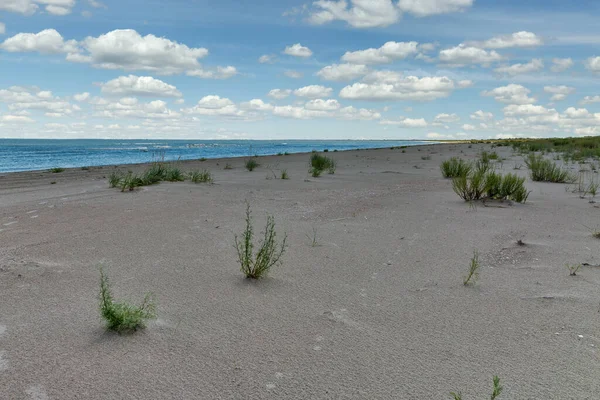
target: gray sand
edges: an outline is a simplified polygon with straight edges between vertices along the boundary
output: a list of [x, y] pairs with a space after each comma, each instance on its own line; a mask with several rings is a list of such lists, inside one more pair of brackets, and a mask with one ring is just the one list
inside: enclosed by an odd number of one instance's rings
[[[489, 398], [493, 375], [499, 375], [505, 390], [500, 399], [600, 399], [600, 268], [584, 267], [577, 277], [570, 277], [565, 263], [600, 264], [600, 243], [585, 226], [600, 226], [600, 209], [564, 189], [565, 185], [527, 182], [532, 192], [527, 204], [472, 209], [452, 192], [451, 182], [440, 177], [439, 162], [457, 153], [472, 159], [485, 146], [445, 145], [406, 149], [329, 153], [338, 161], [338, 172], [315, 179], [306, 175], [308, 155], [260, 157], [262, 167], [247, 173], [241, 159], [185, 163], [185, 169], [209, 168], [217, 184], [163, 183], [126, 194], [109, 188], [105, 178], [114, 167], [69, 170], [62, 173], [37, 172], [6, 174], [0, 178], [0, 399], [449, 399], [448, 392], [461, 390], [465, 400]], [[266, 211], [275, 215], [279, 232], [287, 231], [290, 245], [282, 266], [275, 268], [267, 279], [256, 282], [241, 277], [232, 238], [243, 229], [244, 199], [251, 201], [257, 230], [262, 229]], [[137, 334], [121, 336], [103, 331], [97, 301], [100, 263], [110, 275], [116, 298], [140, 301], [146, 290], [157, 296], [159, 319]], [[461, 284], [474, 249], [479, 250], [482, 266], [479, 282], [472, 288]], [[514, 163], [524, 163], [507, 148], [499, 148], [505, 172], [513, 172]], [[287, 169], [291, 180], [268, 179], [268, 166]], [[315, 226], [320, 245], [312, 248], [307, 237]], [[235, 169], [222, 170], [228, 161]], [[431, 160], [420, 159], [431, 152]]]

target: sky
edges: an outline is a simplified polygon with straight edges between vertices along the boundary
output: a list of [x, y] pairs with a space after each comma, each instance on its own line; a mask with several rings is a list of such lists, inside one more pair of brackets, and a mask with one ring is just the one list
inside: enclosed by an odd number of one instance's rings
[[593, 0], [566, 2], [562, 0], [268, 0], [252, 1], [210, 0], [0, 0], [0, 138], [265, 139], [446, 139], [583, 136], [600, 134], [600, 2]]

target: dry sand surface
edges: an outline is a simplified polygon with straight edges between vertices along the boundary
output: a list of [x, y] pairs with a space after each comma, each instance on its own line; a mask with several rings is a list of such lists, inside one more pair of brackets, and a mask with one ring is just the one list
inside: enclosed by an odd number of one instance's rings
[[[464, 400], [490, 398], [493, 375], [499, 375], [505, 390], [499, 399], [600, 399], [600, 267], [587, 266], [571, 278], [565, 263], [600, 264], [600, 243], [585, 226], [600, 226], [600, 209], [559, 184], [526, 182], [532, 192], [527, 203], [501, 207], [470, 207], [452, 192], [451, 182], [440, 177], [439, 162], [455, 154], [474, 159], [478, 151], [491, 146], [447, 144], [423, 147], [328, 153], [339, 162], [336, 174], [313, 178], [307, 175], [308, 154], [259, 158], [262, 166], [253, 172], [245, 171], [242, 159], [183, 162], [184, 169], [209, 168], [216, 184], [164, 183], [125, 193], [108, 188], [106, 177], [114, 167], [68, 170], [62, 173], [37, 172], [5, 174], [0, 178], [0, 399], [449, 399], [449, 391], [462, 391]], [[274, 214], [279, 232], [288, 232], [289, 250], [267, 279], [252, 282], [241, 277], [232, 237], [244, 228], [245, 198], [251, 202], [257, 231], [263, 229], [266, 213]], [[124, 336], [106, 332], [98, 312], [99, 264], [109, 273], [116, 298], [139, 301], [147, 290], [157, 296], [159, 318], [142, 331]], [[482, 265], [479, 282], [471, 288], [461, 284], [474, 250], [479, 250]], [[495, 149], [506, 158], [502, 170], [509, 172], [523, 160], [504, 147]], [[269, 179], [272, 170], [287, 169], [291, 180]], [[312, 248], [307, 237], [316, 228], [319, 246]], [[228, 161], [235, 169], [222, 169]]]

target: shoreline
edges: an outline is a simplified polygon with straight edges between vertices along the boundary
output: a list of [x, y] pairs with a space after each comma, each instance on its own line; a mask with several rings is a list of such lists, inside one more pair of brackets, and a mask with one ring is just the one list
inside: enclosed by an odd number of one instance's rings
[[[209, 160], [214, 161], [221, 161], [236, 160], [248, 158], [260, 158], [278, 156], [283, 156], [288, 157], [292, 155], [303, 155], [310, 154], [313, 152], [290, 152], [288, 155], [276, 153], [275, 154], [253, 155], [248, 155], [228, 157], [204, 157], [206, 161], [199, 161], [203, 158], [172, 160], [160, 161], [166, 163], [185, 163], [204, 162]], [[94, 165], [87, 165], [79, 167], [63, 167], [56, 165], [57, 168], [64, 168], [65, 172], [87, 168], [90, 170], [117, 167], [121, 168], [130, 166], [134, 168], [143, 167], [147, 167], [156, 161], [148, 161], [139, 163], [125, 163]], [[346, 149], [342, 150], [317, 151], [319, 153], [332, 153], [330, 154], [357, 151], [367, 151], [388, 149], [391, 147], [374, 147], [372, 148]], [[20, 174], [31, 173], [50, 172], [50, 169], [35, 169], [37, 170], [14, 171], [0, 172], [0, 178], [9, 174]], [[412, 145], [405, 146], [406, 148], [431, 146], [444, 143], [436, 141], [431, 141], [431, 143]], [[414, 140], [416, 142], [429, 142], [424, 140], [420, 141]], [[400, 148], [404, 146], [392, 146]]]

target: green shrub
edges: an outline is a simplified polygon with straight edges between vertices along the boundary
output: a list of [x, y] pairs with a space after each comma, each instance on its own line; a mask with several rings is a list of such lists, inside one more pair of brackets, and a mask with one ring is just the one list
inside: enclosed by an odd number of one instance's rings
[[255, 158], [249, 158], [245, 163], [245, 167], [248, 171], [252, 171], [259, 166], [259, 164], [256, 160]]
[[485, 190], [485, 173], [477, 171], [468, 175], [459, 176], [452, 179], [452, 186], [455, 193], [464, 200], [467, 201], [479, 200], [484, 196]]
[[486, 172], [483, 170], [476, 170], [469, 174], [453, 178], [453, 189], [457, 195], [466, 201], [470, 201], [479, 200], [484, 198], [497, 199], [507, 199], [522, 203], [526, 201], [530, 192], [528, 192], [525, 186], [525, 179], [513, 174], [502, 175], [494, 172]]
[[289, 174], [288, 176], [287, 169], [286, 171], [285, 169], [281, 171], [281, 179], [285, 180], [289, 179]]
[[444, 178], [453, 178], [461, 176], [465, 176], [469, 174], [473, 167], [472, 163], [467, 162], [457, 157], [453, 157], [448, 160], [443, 161], [440, 167], [442, 174]]
[[189, 173], [190, 180], [194, 183], [213, 183], [213, 179], [211, 174], [208, 170], [198, 171], [197, 170]]
[[310, 159], [310, 167], [309, 171], [313, 177], [317, 177], [321, 175], [323, 171], [327, 170], [330, 174], [334, 174], [336, 169], [336, 164], [333, 159], [323, 155], [313, 152]]
[[119, 181], [119, 185], [121, 189], [121, 192], [129, 191], [133, 191], [136, 187], [143, 186], [143, 183], [142, 178], [136, 175], [131, 172], [130, 171], [127, 175], [123, 176], [121, 180]]
[[145, 327], [145, 321], [156, 318], [156, 307], [151, 294], [146, 294], [142, 303], [139, 307], [123, 302], [115, 302], [113, 299], [107, 275], [100, 268], [100, 310], [102, 318], [106, 321], [106, 329], [121, 333], [124, 332], [132, 332]]
[[57, 167], [53, 168], [52, 167], [49, 171], [52, 173], [61, 173], [65, 171], [65, 168]]
[[287, 235], [285, 235], [280, 245], [276, 239], [275, 222], [273, 216], [267, 216], [267, 220], [262, 241], [258, 245], [258, 252], [254, 253], [254, 235], [250, 207], [249, 203], [247, 203], [246, 210], [246, 227], [240, 238], [236, 235], [234, 239], [239, 261], [241, 266], [241, 270], [247, 278], [258, 279], [267, 274], [272, 266], [279, 262], [286, 249], [287, 243]]
[[141, 177], [143, 185], [150, 185], [158, 183], [163, 180], [165, 180], [166, 176], [167, 169], [164, 164], [159, 162], [154, 162], [152, 166], [145, 171]]
[[564, 170], [550, 160], [544, 159], [542, 155], [538, 155], [531, 153], [525, 160], [526, 165], [530, 170], [531, 178], [533, 181], [537, 181], [559, 183], [565, 183], [572, 182], [576, 179], [568, 170]]

